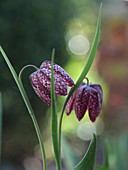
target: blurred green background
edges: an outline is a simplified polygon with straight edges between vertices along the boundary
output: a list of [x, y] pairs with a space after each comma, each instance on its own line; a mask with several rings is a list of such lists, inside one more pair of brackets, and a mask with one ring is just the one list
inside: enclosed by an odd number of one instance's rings
[[[28, 64], [35, 64], [38, 68], [45, 59], [50, 60], [52, 48], [56, 48], [55, 62], [64, 68], [68, 72], [75, 82], [79, 76], [83, 68], [90, 50], [94, 36], [99, 8], [101, 0], [52, 0], [53, 1], [45, 0], [0, 0], [0, 44], [6, 52], [18, 75], [22, 67]], [[124, 0], [103, 0], [101, 33], [100, 40], [95, 60], [87, 76], [92, 83], [98, 83], [102, 85], [104, 97], [102, 111], [100, 116], [94, 124], [89, 121], [88, 112], [81, 122], [77, 122], [74, 111], [68, 118], [65, 114], [63, 122], [63, 133], [77, 156], [81, 159], [87, 149], [88, 144], [93, 132], [97, 133], [98, 139], [96, 163], [102, 165], [104, 160], [104, 151], [105, 143], [107, 143], [109, 156], [109, 170], [126, 170], [128, 166], [128, 159], [127, 154], [128, 148], [127, 144], [128, 140], [128, 75], [128, 3]], [[2, 146], [1, 169], [8, 170], [41, 170], [40, 154], [38, 142], [32, 122], [11, 74], [1, 55], [0, 56], [0, 90], [2, 93], [3, 118], [2, 125]], [[39, 98], [32, 89], [29, 79], [29, 75], [35, 70], [29, 69], [23, 73], [23, 82], [26, 90], [31, 102], [41, 129], [46, 149], [46, 154], [48, 161], [49, 170], [55, 169], [51, 139], [50, 114], [50, 107]], [[64, 101], [64, 97], [57, 96], [58, 116]], [[62, 165], [64, 169], [69, 166]]]

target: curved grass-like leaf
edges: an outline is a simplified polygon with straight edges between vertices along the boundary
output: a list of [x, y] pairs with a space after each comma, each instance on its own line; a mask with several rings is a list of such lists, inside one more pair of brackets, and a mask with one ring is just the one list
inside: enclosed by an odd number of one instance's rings
[[87, 151], [87, 152], [83, 158], [73, 169], [74, 170], [93, 170], [94, 168], [95, 159], [96, 149], [96, 138], [95, 134], [94, 134], [89, 146], [88, 150]]
[[56, 162], [58, 170], [61, 170], [60, 155], [59, 151], [58, 138], [58, 128], [57, 117], [57, 113], [56, 100], [55, 95], [54, 80], [53, 66], [54, 60], [55, 50], [54, 48], [52, 54], [51, 69], [51, 104], [52, 120], [52, 135], [53, 145], [55, 157]]
[[96, 52], [99, 40], [100, 30], [101, 20], [101, 16], [102, 4], [101, 2], [99, 13], [97, 24], [96, 31], [94, 39], [89, 55], [86, 63], [80, 76], [77, 81], [75, 86], [71, 92], [68, 97], [68, 101], [69, 99], [72, 95], [77, 89], [87, 74], [93, 62]]
[[96, 31], [93, 43], [88, 57], [87, 61], [81, 74], [77, 81], [75, 86], [74, 87], [73, 89], [72, 87], [72, 91], [71, 91], [66, 99], [62, 109], [59, 123], [59, 148], [61, 151], [61, 130], [62, 124], [63, 114], [67, 103], [70, 98], [77, 89], [87, 74], [93, 62], [96, 52], [99, 40], [100, 30], [101, 20], [101, 16], [102, 4], [101, 2], [99, 13], [97, 24]]

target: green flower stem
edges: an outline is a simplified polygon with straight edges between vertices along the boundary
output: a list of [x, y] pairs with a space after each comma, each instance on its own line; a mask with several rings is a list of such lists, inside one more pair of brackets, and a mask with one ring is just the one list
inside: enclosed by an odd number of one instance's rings
[[[58, 131], [59, 135], [59, 139], [58, 137], [59, 142], [59, 146], [60, 156], [61, 154], [61, 137], [62, 125], [62, 121], [65, 108], [67, 103], [71, 96], [75, 91], [74, 90], [75, 86], [74, 86], [68, 95], [63, 105], [60, 116], [59, 123], [59, 133]], [[71, 92], [74, 91], [73, 93]]]
[[19, 89], [25, 103], [29, 113], [32, 119], [34, 127], [35, 127], [36, 133], [38, 137], [39, 142], [41, 150], [42, 157], [43, 161], [43, 166], [44, 170], [47, 170], [46, 159], [45, 151], [44, 147], [41, 133], [36, 119], [31, 105], [24, 89], [21, 82], [20, 81], [13, 67], [4, 51], [0, 45], [0, 51], [8, 66], [10, 70], [17, 85]]
[[59, 147], [60, 157], [61, 155], [61, 133], [62, 129], [61, 131], [62, 127], [62, 123], [63, 115], [66, 104], [66, 102], [65, 102], [62, 109], [60, 116], [59, 123], [59, 133], [58, 131], [59, 135]]
[[89, 86], [89, 79], [87, 77], [83, 78], [87, 80], [87, 86]]
[[58, 131], [59, 135], [59, 139], [58, 137], [59, 143], [59, 147], [60, 157], [61, 155], [61, 137], [62, 125], [62, 121], [65, 108], [67, 103], [69, 99], [69, 95], [68, 95], [63, 105], [60, 116], [59, 123], [59, 133]]
[[31, 67], [35, 69], [36, 69], [36, 71], [40, 69], [35, 66], [30, 64], [25, 66], [21, 69], [21, 70], [19, 74], [19, 79], [22, 83], [21, 79], [23, 71], [27, 68]]

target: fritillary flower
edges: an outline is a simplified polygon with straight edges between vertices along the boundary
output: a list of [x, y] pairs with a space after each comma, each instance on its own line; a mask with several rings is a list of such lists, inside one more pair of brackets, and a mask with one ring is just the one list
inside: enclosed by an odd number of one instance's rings
[[[49, 105], [51, 105], [51, 97], [50, 93], [51, 89], [51, 62], [49, 61], [45, 61], [41, 64], [40, 69], [39, 69], [31, 74], [30, 76], [30, 80], [33, 88], [39, 97], [45, 102]], [[67, 95], [67, 86], [73, 87], [74, 85], [74, 83], [72, 79], [66, 71], [58, 65], [56, 64], [53, 65], [54, 75], [55, 93], [55, 94], [59, 95], [63, 95], [63, 96]]]
[[70, 98], [66, 106], [66, 112], [68, 116], [70, 114], [72, 110], [75, 110], [76, 117], [77, 117], [79, 121], [82, 119], [85, 114], [86, 110], [90, 111], [89, 112], [89, 116], [91, 121], [94, 122], [99, 114], [101, 110], [102, 105], [103, 93], [101, 86], [98, 84], [92, 84], [88, 82], [87, 84], [84, 82], [82, 82], [80, 86], [78, 88]]

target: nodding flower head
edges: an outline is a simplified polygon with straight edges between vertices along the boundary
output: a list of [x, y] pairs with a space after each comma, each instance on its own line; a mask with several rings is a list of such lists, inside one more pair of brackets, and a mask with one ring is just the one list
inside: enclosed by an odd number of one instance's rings
[[102, 105], [103, 93], [101, 86], [98, 84], [92, 84], [88, 82], [87, 84], [84, 82], [82, 82], [78, 88], [70, 98], [66, 106], [66, 112], [68, 116], [70, 114], [72, 110], [75, 110], [76, 116], [80, 122], [81, 118], [82, 119], [85, 114], [86, 110], [90, 111], [89, 112], [89, 116], [91, 121], [94, 122], [99, 114], [101, 110]]
[[[50, 93], [51, 89], [51, 62], [49, 61], [45, 61], [41, 64], [40, 69], [39, 69], [30, 75], [30, 80], [33, 88], [40, 98], [49, 105], [51, 105], [51, 97]], [[73, 81], [67, 72], [62, 68], [58, 65], [56, 64], [53, 65], [54, 75], [55, 93], [55, 94], [60, 95], [67, 95], [67, 85], [72, 87], [74, 86], [74, 82]]]

